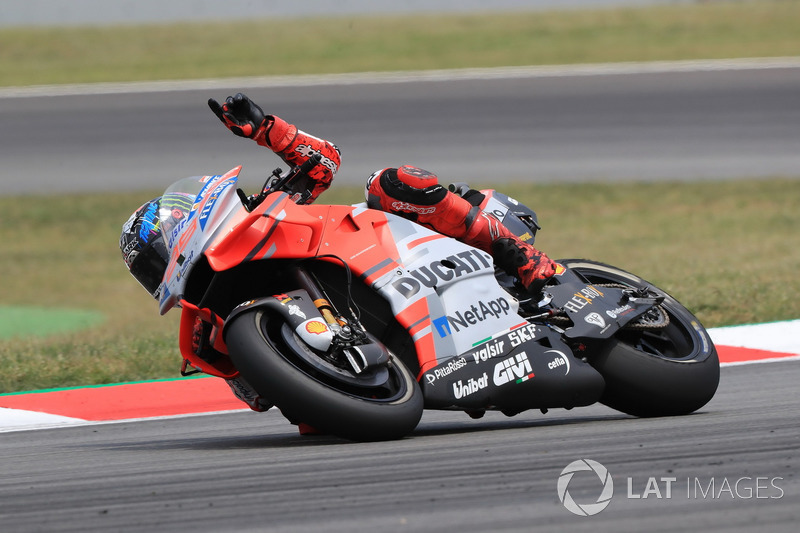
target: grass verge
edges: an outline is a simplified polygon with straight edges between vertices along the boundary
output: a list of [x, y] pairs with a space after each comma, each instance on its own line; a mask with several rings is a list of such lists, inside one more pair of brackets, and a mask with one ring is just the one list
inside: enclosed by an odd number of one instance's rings
[[[690, 308], [707, 327], [798, 318], [800, 314], [800, 284], [796, 274], [800, 267], [800, 250], [796, 245], [800, 214], [795, 205], [800, 193], [800, 179], [771, 179], [767, 180], [693, 183], [510, 185], [502, 189], [537, 210], [543, 227], [536, 244], [554, 258], [579, 257], [605, 261], [638, 274], [668, 291]], [[102, 324], [79, 331], [41, 338], [26, 337], [0, 340], [0, 392], [176, 377], [180, 362], [176, 339], [178, 311], [159, 317], [156, 304], [126, 271], [117, 248], [120, 226], [137, 206], [157, 194], [149, 193], [42, 196], [0, 198], [0, 242], [5, 243], [0, 266], [7, 283], [0, 298], [0, 306], [79, 308], [104, 315]], [[328, 203], [360, 202], [361, 188], [335, 187], [321, 198]]]
[[427, 15], [381, 17], [367, 16], [294, 20], [258, 20], [205, 24], [101, 27], [0, 29], [0, 86], [274, 75], [434, 69], [548, 64], [783, 56], [795, 56], [800, 50], [800, 2], [796, 0], [765, 0], [667, 5], [651, 7], [540, 12]]

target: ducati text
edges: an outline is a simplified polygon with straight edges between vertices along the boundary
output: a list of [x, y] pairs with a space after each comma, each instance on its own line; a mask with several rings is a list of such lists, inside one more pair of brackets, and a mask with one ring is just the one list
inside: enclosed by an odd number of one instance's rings
[[448, 257], [444, 260], [437, 260], [424, 267], [407, 271], [409, 275], [398, 278], [392, 282], [393, 288], [408, 299], [414, 296], [423, 285], [430, 288], [435, 287], [442, 282], [447, 282], [455, 278], [478, 271], [493, 268], [491, 260], [482, 252], [478, 250], [468, 250]]

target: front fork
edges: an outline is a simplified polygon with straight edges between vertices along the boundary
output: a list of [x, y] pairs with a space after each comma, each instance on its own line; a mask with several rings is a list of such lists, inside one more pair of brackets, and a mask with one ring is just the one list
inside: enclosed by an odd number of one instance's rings
[[355, 318], [349, 320], [336, 311], [319, 285], [313, 275], [302, 266], [298, 266], [295, 271], [295, 278], [299, 286], [308, 293], [313, 303], [339, 342], [347, 344], [362, 342], [366, 340], [366, 334], [364, 330]]
[[314, 278], [313, 274], [309, 272], [302, 266], [298, 266], [295, 272], [295, 277], [300, 287], [307, 292], [313, 303], [333, 333], [332, 352], [339, 352], [344, 356], [350, 368], [354, 373], [359, 374], [370, 368], [385, 364], [388, 360], [388, 353], [384, 347], [370, 338], [355, 316], [349, 320], [336, 311], [321, 288]]
[[301, 266], [295, 270], [295, 277], [299, 287], [305, 290], [309, 295], [322, 316], [333, 332], [338, 335], [343, 327], [346, 323], [343, 318], [336, 318], [333, 313], [334, 310], [330, 303], [311, 275]]

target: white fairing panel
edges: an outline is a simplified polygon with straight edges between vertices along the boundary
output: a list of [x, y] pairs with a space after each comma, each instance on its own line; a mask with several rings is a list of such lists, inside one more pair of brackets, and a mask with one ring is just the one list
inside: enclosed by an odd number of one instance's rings
[[451, 238], [446, 237], [399, 217], [387, 215], [391, 233], [400, 256], [401, 267], [381, 277], [373, 285], [389, 302], [396, 315], [423, 299], [427, 300], [428, 326], [414, 334], [414, 340], [429, 333], [433, 335], [437, 356], [440, 361], [464, 352], [493, 335], [517, 325], [522, 321], [517, 312], [519, 303], [499, 286], [495, 278], [493, 260], [489, 254]]

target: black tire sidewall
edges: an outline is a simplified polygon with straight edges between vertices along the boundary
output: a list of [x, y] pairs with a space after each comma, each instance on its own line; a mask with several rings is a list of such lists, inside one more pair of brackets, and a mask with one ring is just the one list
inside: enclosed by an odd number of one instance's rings
[[262, 327], [265, 320], [282, 320], [256, 309], [238, 315], [226, 329], [226, 342], [232, 360], [242, 376], [260, 394], [274, 403], [289, 420], [308, 424], [317, 430], [352, 440], [365, 441], [398, 439], [413, 431], [421, 418], [423, 407], [422, 393], [414, 377], [400, 360], [391, 355], [393, 367], [406, 383], [407, 391], [402, 397], [394, 401], [372, 402], [329, 387], [303, 373], [281, 356], [272, 342], [265, 337]]

